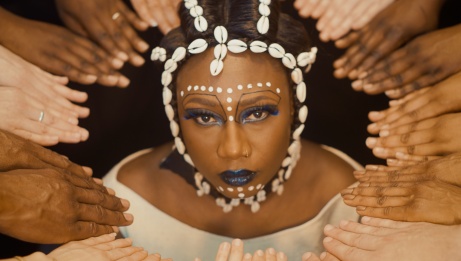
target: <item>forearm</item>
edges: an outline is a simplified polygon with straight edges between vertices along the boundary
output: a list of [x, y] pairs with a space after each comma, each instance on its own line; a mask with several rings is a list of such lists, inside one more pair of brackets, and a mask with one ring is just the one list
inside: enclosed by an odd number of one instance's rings
[[21, 256], [23, 257], [17, 256], [13, 258], [4, 259], [0, 259], [0, 261], [50, 261], [52, 260], [43, 253], [41, 252], [35, 252], [27, 256]]

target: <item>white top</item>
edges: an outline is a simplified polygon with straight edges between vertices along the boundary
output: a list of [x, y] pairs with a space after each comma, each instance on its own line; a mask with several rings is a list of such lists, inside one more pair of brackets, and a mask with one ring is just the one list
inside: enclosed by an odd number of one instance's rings
[[[142, 247], [150, 253], [160, 253], [164, 259], [169, 257], [176, 261], [191, 261], [198, 257], [205, 261], [214, 260], [219, 244], [225, 241], [231, 242], [233, 238], [218, 235], [197, 229], [179, 221], [158, 209], [132, 190], [118, 181], [117, 176], [120, 167], [134, 158], [151, 151], [151, 149], [146, 149], [130, 155], [119, 163], [103, 178], [105, 186], [114, 189], [119, 197], [129, 200], [131, 204], [129, 212], [135, 216], [132, 226], [119, 228], [124, 237], [129, 237], [133, 239], [133, 245]], [[322, 243], [324, 237], [323, 229], [326, 224], [338, 225], [341, 220], [352, 220], [357, 221], [359, 217], [355, 209], [344, 204], [339, 194], [330, 200], [314, 218], [300, 225], [266, 235], [244, 240], [244, 252], [253, 253], [257, 250], [272, 247], [283, 252], [288, 256], [288, 260], [301, 260], [302, 254], [309, 251], [319, 254], [324, 250]], [[327, 146], [322, 146], [344, 160], [357, 170], [362, 168], [359, 164], [343, 153]]]

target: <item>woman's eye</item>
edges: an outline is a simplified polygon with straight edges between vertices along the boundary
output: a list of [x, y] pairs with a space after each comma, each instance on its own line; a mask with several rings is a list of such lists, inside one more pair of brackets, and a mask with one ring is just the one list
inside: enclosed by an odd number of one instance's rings
[[186, 110], [184, 118], [187, 120], [192, 119], [197, 123], [201, 125], [207, 126], [214, 125], [219, 125], [223, 122], [222, 121], [220, 117], [214, 113], [210, 111], [199, 109], [188, 109], [190, 110]]
[[268, 105], [266, 106], [261, 106], [250, 108], [242, 112], [241, 117], [241, 121], [242, 123], [255, 122], [262, 121], [269, 117], [269, 116], [274, 115], [272, 116], [278, 115], [278, 110], [277, 106]]

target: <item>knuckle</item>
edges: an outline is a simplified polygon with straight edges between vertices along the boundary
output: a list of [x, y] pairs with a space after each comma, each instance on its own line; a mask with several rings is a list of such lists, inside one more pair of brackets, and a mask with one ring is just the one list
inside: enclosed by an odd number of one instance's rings
[[386, 203], [387, 197], [388, 196], [381, 196], [377, 198], [377, 204], [381, 206], [384, 205], [385, 201]]
[[410, 137], [410, 133], [406, 133], [402, 135], [401, 134], [400, 139], [401, 143], [405, 144], [408, 143]]

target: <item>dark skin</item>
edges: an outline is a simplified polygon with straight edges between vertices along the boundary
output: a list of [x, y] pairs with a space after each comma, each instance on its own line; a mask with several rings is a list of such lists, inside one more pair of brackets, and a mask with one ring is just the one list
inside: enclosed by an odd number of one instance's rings
[[[412, 38], [422, 33], [435, 29], [437, 25], [438, 15], [444, 0], [402, 0], [395, 2], [382, 11], [371, 20], [369, 24], [357, 32], [353, 32], [339, 40], [335, 43], [338, 48], [347, 48], [346, 53], [333, 64], [336, 69], [334, 75], [338, 78], [348, 77], [354, 79], [374, 66], [379, 61], [384, 58], [403, 44]], [[362, 90], [359, 85], [355, 90]]]
[[[124, 63], [110, 54], [88, 39], [75, 34], [63, 27], [22, 18], [0, 8], [0, 15], [2, 23], [0, 30], [0, 43], [8, 49], [30, 62], [47, 71], [56, 75], [67, 76], [69, 80], [84, 84], [92, 84], [96, 82], [106, 86], [113, 86], [126, 87], [130, 81], [115, 70], [119, 69]], [[31, 48], [30, 42], [34, 43]]]
[[[195, 189], [184, 181], [181, 177], [168, 170], [158, 168], [162, 159], [168, 155], [171, 149], [171, 144], [167, 144], [128, 163], [121, 168], [118, 175], [118, 180], [132, 189], [156, 207], [171, 216], [191, 226], [213, 233], [230, 237], [247, 238], [268, 234], [301, 224], [313, 218], [334, 195], [355, 181], [351, 174], [352, 168], [334, 155], [307, 141], [303, 141], [301, 157], [306, 160], [300, 160], [289, 181], [284, 184], [285, 188], [283, 195], [268, 195], [268, 199], [262, 203], [261, 208], [258, 213], [252, 213], [247, 205], [234, 208], [230, 213], [224, 213], [216, 204], [213, 198], [208, 196], [197, 197]], [[299, 206], [309, 206], [304, 208]]]
[[129, 214], [123, 214], [129, 208], [129, 202], [114, 196], [114, 192], [105, 188], [100, 180], [96, 180], [91, 177], [91, 169], [82, 167], [70, 161], [64, 157], [40, 146], [4, 131], [0, 131], [0, 182], [1, 186], [0, 203], [0, 232], [25, 241], [37, 243], [63, 243], [73, 240], [77, 240], [118, 231], [115, 226], [125, 226], [132, 223], [133, 217]]

